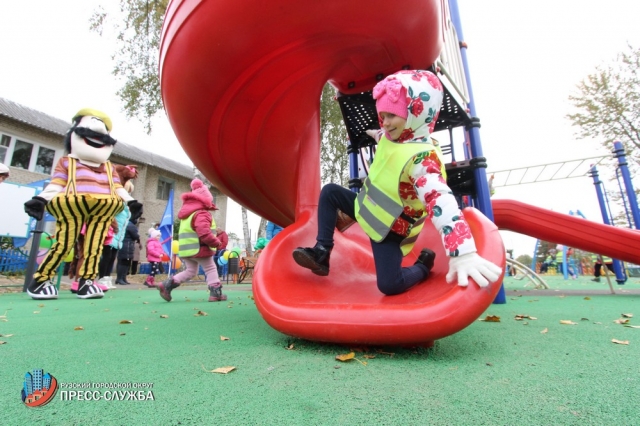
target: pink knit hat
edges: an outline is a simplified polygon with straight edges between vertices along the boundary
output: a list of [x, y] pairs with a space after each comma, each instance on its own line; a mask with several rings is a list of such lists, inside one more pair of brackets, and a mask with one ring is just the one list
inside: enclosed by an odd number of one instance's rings
[[213, 205], [213, 196], [209, 190], [200, 179], [195, 178], [191, 183], [192, 195], [199, 199], [204, 205], [208, 206]]
[[404, 119], [407, 119], [408, 115], [408, 103], [406, 94], [406, 90], [401, 83], [401, 82], [394, 78], [387, 77], [376, 85], [373, 90], [373, 98], [376, 99], [376, 107], [378, 114], [385, 112], [391, 113]]

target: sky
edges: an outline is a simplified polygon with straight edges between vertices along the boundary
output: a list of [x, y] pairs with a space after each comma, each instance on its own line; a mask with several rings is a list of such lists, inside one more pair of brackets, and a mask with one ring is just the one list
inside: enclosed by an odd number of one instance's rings
[[[576, 89], [576, 85], [599, 66], [609, 63], [628, 45], [640, 46], [640, 32], [637, 28], [640, 4], [637, 0], [540, 0], [534, 1], [492, 0], [458, 0], [462, 23], [463, 40], [469, 45], [467, 52], [477, 115], [481, 121], [480, 134], [489, 172], [608, 155], [596, 137], [590, 140], [577, 140], [566, 115], [572, 111], [568, 98]], [[125, 116], [116, 93], [121, 84], [112, 74], [113, 41], [89, 31], [89, 17], [100, 4], [113, 4], [117, 0], [24, 0], [16, 1], [2, 0], [0, 7], [0, 96], [67, 121], [80, 108], [90, 106], [107, 112], [115, 123], [112, 134], [115, 138], [191, 165], [163, 114], [155, 120], [152, 136], [147, 135], [142, 124]], [[590, 220], [602, 221], [591, 177], [499, 188], [494, 198], [514, 199], [562, 213], [579, 210]], [[509, 232], [502, 232], [505, 247], [514, 249], [516, 255], [532, 253], [536, 239]], [[230, 201], [227, 216], [227, 231], [242, 235], [239, 206]], [[259, 219], [250, 214], [250, 227], [255, 236]], [[601, 170], [602, 177], [609, 172]]]

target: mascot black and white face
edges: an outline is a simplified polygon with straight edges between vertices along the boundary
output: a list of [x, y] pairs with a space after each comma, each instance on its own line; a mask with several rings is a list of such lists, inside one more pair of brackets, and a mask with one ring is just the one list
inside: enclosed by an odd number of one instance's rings
[[108, 160], [114, 148], [116, 141], [109, 134], [111, 123], [108, 117], [99, 115], [87, 115], [81, 116], [70, 132], [70, 145], [69, 150], [71, 156], [88, 163], [102, 164]]

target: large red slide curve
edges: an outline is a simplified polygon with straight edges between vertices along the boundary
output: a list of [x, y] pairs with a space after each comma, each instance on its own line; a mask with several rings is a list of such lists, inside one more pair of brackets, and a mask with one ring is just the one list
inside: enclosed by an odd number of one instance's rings
[[[225, 193], [262, 217], [288, 227], [269, 244], [257, 266], [254, 278], [254, 295], [259, 312], [270, 325], [285, 334], [320, 341], [378, 344], [425, 344], [459, 331], [474, 321], [492, 303], [500, 284], [481, 289], [473, 283], [465, 288], [444, 282], [448, 264], [436, 231], [426, 226], [413, 253], [404, 260], [410, 265], [422, 246], [435, 248], [438, 256], [431, 278], [399, 296], [384, 297], [377, 289], [369, 240], [357, 225], [336, 236], [336, 246], [331, 258], [331, 274], [321, 278], [295, 265], [290, 254], [295, 247], [315, 243], [317, 201], [320, 189], [319, 154], [319, 96], [327, 80], [344, 93], [358, 93], [372, 89], [378, 75], [386, 75], [402, 68], [426, 68], [434, 62], [442, 47], [442, 0], [331, 0], [319, 1], [281, 0], [258, 2], [251, 0], [172, 0], [167, 11], [161, 45], [160, 70], [162, 96], [168, 117], [182, 146], [198, 168]], [[466, 213], [481, 255], [499, 265], [504, 264], [505, 252], [496, 226], [471, 208]]]

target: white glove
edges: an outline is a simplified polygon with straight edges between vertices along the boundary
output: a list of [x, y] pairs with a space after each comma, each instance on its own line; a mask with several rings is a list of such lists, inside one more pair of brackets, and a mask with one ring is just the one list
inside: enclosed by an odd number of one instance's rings
[[380, 138], [382, 137], [383, 131], [380, 129], [372, 129], [364, 131], [368, 134], [366, 135], [368, 135], [376, 141], [376, 143], [379, 142]]
[[498, 280], [502, 272], [502, 268], [482, 258], [476, 252], [457, 257], [451, 257], [449, 263], [449, 271], [446, 277], [446, 282], [451, 283], [457, 275], [459, 286], [467, 286], [469, 276], [481, 287], [487, 287], [490, 281], [492, 283]]

